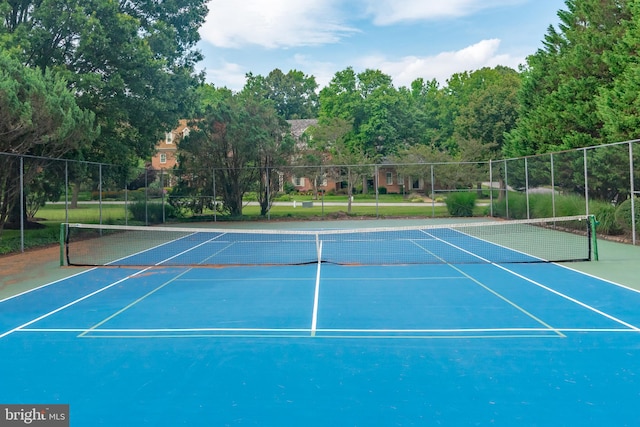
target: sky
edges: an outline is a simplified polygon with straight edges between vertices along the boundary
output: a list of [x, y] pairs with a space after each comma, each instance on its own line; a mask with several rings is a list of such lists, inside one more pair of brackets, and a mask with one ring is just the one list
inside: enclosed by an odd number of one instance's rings
[[209, 0], [209, 15], [200, 30], [201, 40], [197, 47], [206, 58], [199, 64], [199, 70], [204, 71], [208, 83], [238, 91], [244, 86], [247, 74], [267, 76], [274, 68], [286, 73], [293, 69], [314, 77], [320, 89], [327, 86], [336, 73], [350, 67], [357, 73], [370, 69], [379, 70], [391, 77], [395, 87], [409, 87], [414, 79], [437, 80], [443, 87], [452, 74], [500, 65], [516, 68], [540, 48], [549, 25], [558, 25], [557, 11], [567, 9], [563, 0]]

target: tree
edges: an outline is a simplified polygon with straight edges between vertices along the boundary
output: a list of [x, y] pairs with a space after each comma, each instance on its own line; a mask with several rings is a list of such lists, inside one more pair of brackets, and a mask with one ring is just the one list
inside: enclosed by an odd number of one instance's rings
[[391, 78], [378, 70], [369, 69], [357, 74], [350, 67], [334, 75], [329, 85], [320, 91], [320, 119], [338, 118], [352, 122], [353, 131], [346, 136], [345, 143], [354, 152], [361, 152], [374, 162], [397, 151], [401, 147], [424, 141], [424, 128], [421, 124], [421, 115], [410, 91], [403, 88], [399, 90], [393, 87]]
[[246, 93], [231, 96], [215, 106], [210, 107], [204, 117], [193, 122], [190, 126], [193, 130], [181, 142], [179, 160], [181, 167], [183, 186], [198, 189], [203, 194], [212, 196], [215, 178], [215, 189], [222, 199], [224, 210], [235, 216], [242, 216], [243, 196], [249, 191], [258, 190], [263, 216], [277, 193], [266, 184], [274, 185], [276, 181], [273, 174], [293, 145], [285, 136], [288, 124], [279, 118], [274, 109]]
[[251, 73], [246, 74], [247, 80], [243, 90], [255, 96], [272, 102], [279, 116], [286, 120], [316, 118], [318, 111], [318, 96], [316, 92], [318, 86], [313, 76], [308, 76], [297, 70], [290, 70], [286, 75], [280, 69], [274, 69], [265, 77], [259, 75], [255, 76]]
[[346, 177], [348, 201], [348, 214], [352, 209], [352, 201], [356, 184], [370, 172], [374, 160], [363, 150], [357, 146], [347, 144], [348, 136], [352, 131], [352, 125], [349, 121], [339, 118], [325, 119], [316, 126], [309, 129], [311, 147], [328, 154], [327, 160], [331, 163], [330, 168], [321, 168], [322, 174], [327, 174], [340, 181]]
[[[201, 79], [194, 71], [194, 65], [202, 56], [193, 48], [199, 39], [198, 28], [204, 21], [207, 11], [206, 0], [190, 0], [155, 2], [140, 2], [100, 0], [25, 0], [17, 2], [1, 2], [2, 24], [0, 32], [6, 35], [0, 39], [8, 48], [18, 52], [23, 63], [41, 70], [51, 69], [65, 77], [81, 108], [92, 111], [101, 129], [100, 135], [92, 143], [75, 146], [67, 155], [76, 159], [135, 166], [140, 158], [149, 158], [160, 135], [167, 129], [172, 129], [179, 119], [189, 114], [192, 106], [194, 89]], [[73, 180], [80, 181], [85, 177], [79, 174]]]
[[640, 60], [637, 55], [640, 48], [640, 4], [636, 2], [629, 2], [629, 10], [632, 18], [627, 21], [623, 22], [624, 36], [614, 45], [612, 49], [604, 54], [604, 60], [611, 71], [616, 77], [612, 85], [601, 90], [597, 98], [597, 103], [599, 116], [603, 122], [603, 132], [608, 142], [616, 142], [640, 138]]
[[472, 164], [456, 164], [454, 159], [449, 153], [438, 148], [426, 145], [415, 145], [402, 150], [396, 155], [391, 158], [392, 162], [398, 165], [397, 170], [402, 176], [414, 179], [422, 178], [428, 185], [438, 189], [454, 189], [462, 186], [468, 188], [476, 178], [476, 175]]
[[[465, 84], [465, 95], [456, 94], [456, 98], [463, 99], [459, 104], [454, 122], [454, 130], [453, 137], [457, 140], [455, 144], [459, 150], [463, 152], [459, 159], [465, 161], [483, 161], [500, 156], [506, 133], [515, 127], [518, 114], [518, 101], [517, 94], [520, 87], [520, 76], [516, 71], [510, 68], [500, 66], [493, 69], [487, 68], [480, 69], [469, 74]], [[464, 151], [460, 146], [466, 142], [475, 141], [481, 146], [477, 149]]]
[[[98, 135], [98, 131], [94, 125], [94, 114], [79, 107], [73, 95], [67, 88], [67, 82], [59, 76], [46, 69], [42, 71], [24, 66], [4, 52], [0, 52], [0, 136], [0, 152], [46, 157], [59, 157], [81, 145], [93, 141]], [[3, 157], [3, 165], [0, 169], [0, 232], [7, 221], [18, 222], [20, 218], [20, 169], [18, 157]], [[23, 180], [28, 182], [37, 175], [44, 163], [40, 161], [32, 160], [28, 169], [23, 171]]]
[[520, 104], [520, 116], [516, 127], [508, 133], [504, 151], [507, 156], [527, 155], [596, 145], [604, 142], [603, 123], [598, 114], [597, 100], [599, 92], [610, 88], [617, 74], [607, 64], [608, 53], [623, 37], [626, 24], [630, 17], [629, 6], [631, 2], [616, 0], [566, 0], [567, 9], [557, 13], [561, 21], [559, 31], [551, 26], [545, 36], [544, 47], [528, 58], [526, 67], [523, 72], [523, 85], [519, 94]]

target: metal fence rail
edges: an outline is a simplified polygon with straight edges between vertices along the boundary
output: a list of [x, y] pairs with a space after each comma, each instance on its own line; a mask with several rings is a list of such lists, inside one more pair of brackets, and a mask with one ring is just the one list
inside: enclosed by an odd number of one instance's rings
[[[288, 193], [305, 196], [324, 207], [324, 196], [330, 194], [347, 194], [352, 187], [353, 192], [375, 194], [376, 213], [381, 194], [424, 195], [431, 215], [435, 215], [435, 207], [453, 192], [474, 191], [488, 200], [487, 215], [506, 218], [528, 219], [546, 216], [588, 215], [593, 201], [619, 206], [625, 202], [627, 211], [622, 217], [627, 219], [633, 244], [637, 243], [636, 208], [639, 191], [640, 139], [618, 143], [525, 157], [477, 162], [443, 163], [393, 163], [342, 165], [293, 165], [257, 171], [249, 168], [241, 172], [252, 173], [256, 180], [246, 191], [260, 189], [270, 198], [277, 194]], [[55, 203], [62, 211], [56, 219], [62, 222], [74, 222], [79, 208], [90, 204], [98, 206], [97, 215], [92, 221], [100, 224], [113, 221], [112, 216], [123, 218], [125, 226], [130, 220], [145, 224], [166, 222], [172, 210], [184, 208], [196, 213], [209, 212], [216, 221], [221, 214], [224, 171], [219, 169], [187, 171], [177, 169], [127, 168], [109, 164], [4, 153], [0, 153], [0, 225], [19, 216], [19, 224], [10, 224], [21, 229], [21, 250], [25, 250], [25, 221], [36, 215], [40, 205]], [[569, 207], [558, 200], [566, 196], [573, 197], [574, 203]], [[539, 212], [540, 199], [544, 199], [545, 213]]]

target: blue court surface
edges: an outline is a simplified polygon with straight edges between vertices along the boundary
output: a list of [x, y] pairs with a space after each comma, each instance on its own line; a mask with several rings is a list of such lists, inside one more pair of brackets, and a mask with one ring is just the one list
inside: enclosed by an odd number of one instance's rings
[[484, 264], [350, 266], [323, 263], [293, 266], [233, 266], [222, 268], [157, 267], [151, 268], [97, 268], [79, 272], [71, 277], [0, 302], [0, 403], [69, 404], [71, 426], [606, 426], [640, 425], [640, 293], [556, 264]]

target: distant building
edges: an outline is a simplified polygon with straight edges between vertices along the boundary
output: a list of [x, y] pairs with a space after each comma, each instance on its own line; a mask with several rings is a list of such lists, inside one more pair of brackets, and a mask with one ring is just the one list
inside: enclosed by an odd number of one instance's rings
[[[178, 145], [180, 140], [189, 134], [189, 130], [186, 119], [180, 119], [177, 128], [165, 133], [165, 138], [157, 142], [156, 151], [151, 160], [152, 168], [159, 171], [164, 170], [168, 171], [177, 166]], [[343, 189], [344, 183], [334, 180], [336, 179], [328, 174], [316, 177], [306, 168], [301, 167], [297, 170], [294, 166], [290, 174], [281, 174], [281, 192], [284, 188], [284, 182], [288, 180], [300, 192], [310, 192], [314, 190], [327, 191], [338, 191]], [[383, 163], [377, 167], [378, 174], [377, 179], [378, 187], [385, 187], [388, 193], [420, 192], [424, 191], [424, 184], [422, 179], [400, 176], [393, 165]], [[297, 148], [302, 151], [307, 146], [303, 136], [309, 127], [317, 125], [318, 119], [287, 120], [291, 127], [291, 134], [296, 140]], [[372, 188], [375, 184], [374, 177], [365, 178], [365, 185]], [[314, 185], [316, 178], [318, 182]]]
[[177, 164], [177, 157], [178, 143], [181, 139], [189, 134], [189, 130], [186, 119], [180, 119], [177, 128], [165, 133], [165, 138], [157, 142], [156, 147], [156, 151], [151, 160], [152, 168], [158, 170], [164, 170], [173, 169]]

